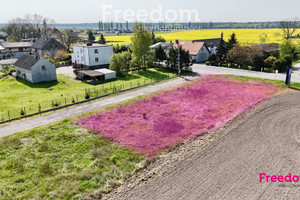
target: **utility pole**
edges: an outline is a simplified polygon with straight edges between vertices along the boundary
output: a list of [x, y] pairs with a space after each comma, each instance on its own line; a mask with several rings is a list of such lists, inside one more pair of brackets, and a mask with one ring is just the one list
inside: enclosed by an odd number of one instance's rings
[[178, 77], [179, 77], [181, 73], [180, 64], [180, 47], [178, 44]]

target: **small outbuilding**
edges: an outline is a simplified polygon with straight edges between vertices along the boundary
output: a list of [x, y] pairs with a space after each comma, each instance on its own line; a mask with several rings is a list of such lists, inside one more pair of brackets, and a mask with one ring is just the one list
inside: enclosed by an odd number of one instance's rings
[[117, 79], [116, 78], [116, 72], [108, 69], [102, 68], [104, 69], [100, 69], [94, 70], [103, 74], [104, 74], [105, 78], [105, 80]]
[[44, 82], [53, 81], [57, 80], [56, 71], [55, 65], [41, 57], [37, 56], [28, 55], [24, 55], [16, 61], [14, 65], [15, 65], [15, 69], [18, 77], [27, 81], [34, 83]]
[[85, 81], [103, 81], [107, 80], [116, 79], [116, 72], [111, 70], [105, 69], [99, 69], [97, 70], [82, 70], [77, 72], [77, 79]]
[[95, 71], [96, 70], [81, 70], [83, 71], [78, 71], [77, 74], [77, 79], [84, 81], [105, 81], [105, 75], [103, 73]]

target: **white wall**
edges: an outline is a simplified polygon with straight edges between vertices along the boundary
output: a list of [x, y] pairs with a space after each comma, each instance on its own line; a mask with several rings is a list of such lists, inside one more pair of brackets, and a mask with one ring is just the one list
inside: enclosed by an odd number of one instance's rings
[[21, 78], [22, 79], [26, 80], [30, 82], [32, 82], [32, 78], [31, 71], [26, 69], [15, 66], [15, 69], [17, 73], [17, 77]]
[[[88, 66], [92, 66], [105, 65], [110, 64], [110, 58], [112, 57], [113, 53], [113, 47], [111, 46], [75, 46], [73, 47], [72, 62], [75, 63], [80, 64]], [[99, 50], [98, 51], [98, 53], [95, 53], [95, 49]], [[97, 63], [96, 58], [98, 58], [98, 62]]]
[[[32, 77], [32, 82], [34, 83], [50, 81], [54, 81], [57, 80], [56, 69], [54, 64], [42, 58], [36, 63], [36, 64], [31, 67]], [[41, 67], [45, 66], [45, 68], [44, 69]]]

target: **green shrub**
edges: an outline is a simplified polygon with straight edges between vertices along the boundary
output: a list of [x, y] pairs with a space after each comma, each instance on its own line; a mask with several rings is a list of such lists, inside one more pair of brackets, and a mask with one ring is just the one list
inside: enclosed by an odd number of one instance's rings
[[277, 61], [277, 58], [272, 56], [269, 56], [268, 58], [264, 60], [264, 64], [266, 68], [272, 68], [274, 63]]
[[287, 69], [289, 65], [285, 59], [283, 58], [279, 58], [278, 60], [274, 62], [273, 66], [273, 70], [278, 70], [280, 72], [285, 72]]

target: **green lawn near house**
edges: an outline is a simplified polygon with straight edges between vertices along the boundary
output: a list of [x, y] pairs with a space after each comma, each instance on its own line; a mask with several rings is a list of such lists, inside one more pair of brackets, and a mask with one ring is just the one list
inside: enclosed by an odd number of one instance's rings
[[0, 199], [99, 199], [103, 193], [107, 192], [119, 185], [129, 177], [144, 166], [144, 157], [106, 140], [85, 130], [84, 130], [73, 124], [72, 120], [65, 120], [50, 126], [35, 129], [4, 138], [0, 138]]
[[128, 75], [109, 82], [94, 84], [87, 83], [75, 80], [71, 77], [59, 74], [57, 77], [58, 81], [36, 84], [32, 84], [21, 79], [7, 78], [0, 79], [0, 121], [6, 120], [9, 118], [21, 117], [21, 109], [27, 114], [38, 112], [40, 110], [44, 110], [74, 102], [81, 101], [86, 99], [86, 93], [91, 98], [113, 92], [115, 90], [126, 89], [150, 83], [159, 80], [165, 79], [169, 77], [173, 77], [177, 74], [164, 69], [149, 69], [146, 71], [132, 72]]

